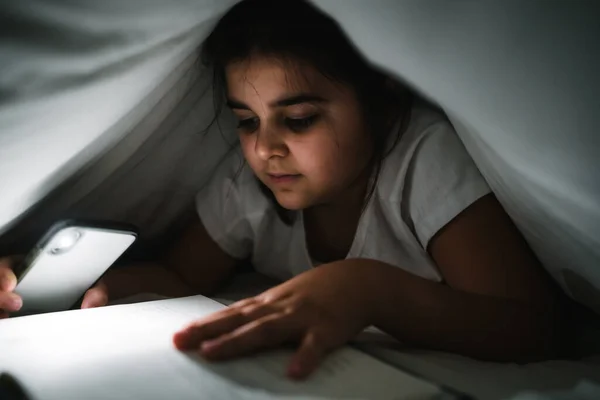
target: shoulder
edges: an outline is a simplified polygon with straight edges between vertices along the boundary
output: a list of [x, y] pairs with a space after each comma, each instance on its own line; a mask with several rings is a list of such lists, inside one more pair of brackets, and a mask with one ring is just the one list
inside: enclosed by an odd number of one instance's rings
[[480, 197], [489, 193], [490, 189], [470, 156], [452, 125], [443, 113], [426, 106], [418, 106], [413, 108], [410, 122], [404, 132], [383, 163], [378, 182], [378, 193], [381, 200], [397, 210], [405, 221], [413, 227], [418, 238], [424, 247], [432, 235], [450, 220]]
[[446, 179], [449, 175], [464, 174], [470, 169], [478, 171], [473, 161], [456, 131], [448, 119], [442, 112], [426, 107], [422, 107], [413, 109], [413, 117], [407, 131], [405, 148], [409, 148], [408, 152], [402, 155], [410, 161], [411, 173], [421, 178], [433, 178], [437, 176], [441, 179]]
[[429, 135], [433, 132], [445, 132], [448, 134], [455, 134], [454, 129], [443, 112], [431, 106], [429, 106], [423, 103], [418, 103], [411, 109], [410, 120], [407, 129], [407, 139], [417, 139]]
[[431, 147], [435, 147], [442, 142], [453, 142], [462, 144], [455, 130], [443, 112], [425, 105], [416, 105], [411, 111], [410, 119], [405, 131], [392, 151], [390, 155], [397, 154], [403, 157], [410, 156], [422, 156], [421, 151], [422, 146]]
[[236, 146], [229, 150], [228, 152], [217, 166], [213, 172], [210, 179], [210, 183], [225, 181], [232, 183], [237, 187], [243, 187], [251, 184], [252, 172], [246, 163], [242, 152], [239, 146]]
[[198, 194], [197, 199], [197, 203], [198, 207], [205, 205], [216, 211], [217, 208], [231, 212], [234, 212], [239, 218], [262, 210], [269, 207], [269, 202], [260, 189], [258, 181], [250, 168], [246, 163], [240, 148], [236, 147], [229, 151], [213, 172], [209, 181]]
[[424, 166], [435, 169], [451, 162], [452, 158], [457, 157], [462, 158], [465, 152], [462, 143], [451, 124], [442, 112], [425, 105], [417, 105], [411, 109], [409, 121], [405, 128], [399, 133], [400, 127], [396, 126], [390, 134], [389, 143], [389, 149], [382, 163], [378, 184], [380, 195], [390, 200], [399, 200], [406, 185], [412, 185], [411, 177]]
[[244, 259], [250, 256], [253, 244], [256, 238], [256, 226], [269, 213], [265, 212], [271, 207], [268, 199], [262, 193], [254, 174], [245, 162], [240, 149], [232, 149], [223, 159], [213, 173], [209, 181], [198, 194], [196, 198], [196, 209], [204, 227], [212, 239], [228, 254], [238, 259]]

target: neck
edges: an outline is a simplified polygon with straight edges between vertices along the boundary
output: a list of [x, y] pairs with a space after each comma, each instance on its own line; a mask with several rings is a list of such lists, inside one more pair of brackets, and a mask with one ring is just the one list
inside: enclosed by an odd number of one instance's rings
[[366, 173], [355, 180], [353, 184], [329, 202], [311, 207], [303, 211], [305, 234], [307, 249], [311, 257], [325, 263], [346, 258], [351, 248], [365, 203], [370, 173]]
[[324, 216], [331, 216], [335, 214], [350, 215], [359, 215], [365, 205], [365, 200], [369, 186], [372, 168], [365, 168], [363, 172], [355, 179], [353, 183], [334, 198], [324, 203], [315, 205], [304, 210], [305, 216], [310, 215], [315, 217]]

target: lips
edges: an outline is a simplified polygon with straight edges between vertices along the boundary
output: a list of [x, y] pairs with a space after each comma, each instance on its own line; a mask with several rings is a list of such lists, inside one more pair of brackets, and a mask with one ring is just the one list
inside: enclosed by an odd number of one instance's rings
[[271, 173], [267, 173], [267, 175], [269, 179], [272, 183], [277, 184], [292, 183], [301, 177], [301, 175], [299, 174], [289, 174]]

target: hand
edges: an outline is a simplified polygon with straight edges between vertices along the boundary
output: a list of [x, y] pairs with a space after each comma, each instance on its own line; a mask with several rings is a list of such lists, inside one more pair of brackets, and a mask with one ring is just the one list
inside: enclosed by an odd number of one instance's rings
[[81, 305], [81, 309], [101, 307], [107, 305], [109, 300], [107, 287], [103, 280], [100, 280], [97, 284], [85, 292]]
[[12, 270], [16, 257], [8, 257], [6, 258], [0, 258], [0, 319], [7, 318], [10, 312], [17, 312], [22, 306], [22, 298], [13, 292], [17, 284], [17, 279]]
[[174, 345], [181, 350], [197, 350], [208, 360], [221, 360], [243, 355], [262, 349], [275, 347], [288, 342], [299, 342], [299, 348], [288, 366], [288, 377], [300, 379], [309, 375], [328, 352], [344, 344], [355, 336], [370, 323], [373, 305], [372, 298], [374, 292], [367, 287], [366, 270], [359, 263], [342, 261], [319, 266], [255, 297], [243, 300], [226, 309], [191, 324], [174, 336]]

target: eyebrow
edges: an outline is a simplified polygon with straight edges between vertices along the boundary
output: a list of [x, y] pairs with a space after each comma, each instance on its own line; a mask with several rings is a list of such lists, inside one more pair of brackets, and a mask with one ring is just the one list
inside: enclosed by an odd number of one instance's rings
[[[285, 107], [299, 104], [308, 103], [319, 103], [326, 102], [326, 99], [316, 95], [302, 93], [291, 96], [282, 98], [274, 101], [269, 104], [270, 107]], [[232, 109], [250, 110], [250, 107], [242, 102], [228, 97], [227, 102], [228, 107]]]

